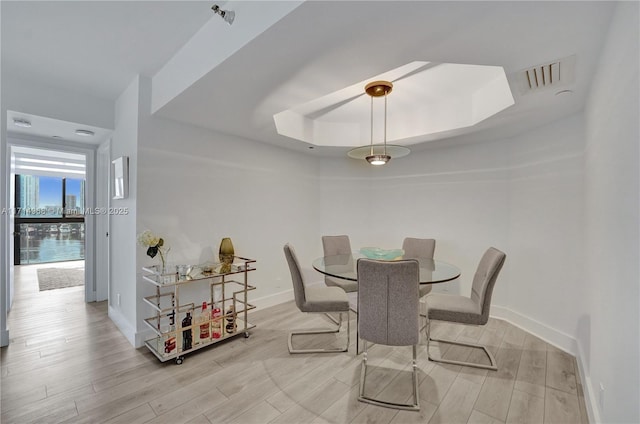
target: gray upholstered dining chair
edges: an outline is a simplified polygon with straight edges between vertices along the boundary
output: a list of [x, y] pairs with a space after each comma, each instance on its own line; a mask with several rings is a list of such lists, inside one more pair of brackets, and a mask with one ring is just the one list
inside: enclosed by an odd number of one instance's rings
[[[358, 332], [364, 343], [360, 380], [359, 401], [397, 409], [419, 410], [418, 382], [416, 358], [420, 332], [419, 297], [419, 264], [417, 260], [381, 261], [363, 258], [357, 262], [359, 283], [358, 304]], [[367, 342], [395, 346], [413, 346], [412, 376], [413, 390], [413, 403], [407, 404], [390, 402], [365, 395], [368, 359]]]
[[[350, 255], [352, 252], [349, 237], [346, 235], [338, 235], [336, 236], [322, 236], [322, 240], [324, 256], [345, 255]], [[325, 284], [328, 286], [333, 286], [342, 288], [346, 293], [355, 292], [358, 290], [358, 285], [356, 281], [352, 281], [330, 277], [325, 275]]]
[[[322, 313], [335, 312], [339, 313], [339, 319], [337, 329], [321, 330], [292, 331], [289, 335], [288, 340], [289, 353], [314, 353], [337, 352], [344, 352], [348, 351], [350, 340], [349, 307], [349, 301], [345, 291], [337, 287], [315, 286], [307, 287], [294, 250], [292, 246], [287, 243], [284, 247], [284, 252], [290, 271], [293, 285], [295, 302], [301, 312], [316, 313]], [[344, 347], [329, 348], [323, 349], [294, 349], [293, 344], [293, 336], [332, 333], [339, 333], [342, 323], [343, 318], [343, 313], [346, 313], [347, 328], [346, 335], [346, 343]]]
[[[403, 257], [404, 259], [427, 258], [433, 259], [436, 243], [435, 239], [430, 239], [414, 238], [406, 237], [403, 242], [402, 248], [405, 252]], [[423, 297], [430, 293], [432, 288], [431, 284], [422, 284], [419, 289], [420, 297]]]
[[429, 359], [435, 362], [439, 362], [473, 367], [492, 370], [497, 370], [496, 360], [485, 345], [442, 339], [435, 339], [430, 337], [430, 324], [431, 320], [437, 320], [476, 325], [484, 325], [488, 321], [493, 289], [499, 273], [504, 263], [506, 254], [491, 246], [483, 255], [475, 273], [470, 297], [454, 295], [430, 293], [425, 299], [426, 317], [427, 352], [429, 349], [429, 341], [435, 341], [464, 346], [483, 349], [490, 361], [490, 365], [439, 358], [434, 359], [429, 352]]

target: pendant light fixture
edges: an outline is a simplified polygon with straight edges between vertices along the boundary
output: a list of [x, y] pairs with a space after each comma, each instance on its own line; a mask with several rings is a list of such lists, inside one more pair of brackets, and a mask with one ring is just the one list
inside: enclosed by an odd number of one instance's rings
[[[365, 91], [371, 98], [371, 115], [370, 119], [371, 131], [371, 138], [369, 155], [364, 158], [372, 165], [385, 165], [391, 158], [391, 156], [387, 154], [387, 145], [386, 141], [387, 135], [387, 95], [392, 91], [393, 85], [391, 82], [385, 81], [375, 81], [365, 85]], [[382, 153], [374, 153], [373, 134], [373, 105], [374, 97], [381, 97], [384, 96], [384, 124], [383, 145], [383, 149]]]

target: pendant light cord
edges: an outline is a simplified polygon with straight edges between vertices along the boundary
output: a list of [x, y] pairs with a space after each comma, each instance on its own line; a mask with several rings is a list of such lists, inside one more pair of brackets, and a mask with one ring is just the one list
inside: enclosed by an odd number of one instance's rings
[[370, 155], [373, 156], [373, 95], [369, 98], [371, 99], [370, 118]]
[[383, 153], [386, 157], [387, 153], [386, 151], [387, 137], [387, 92], [385, 89], [385, 93], [384, 97], [385, 101], [384, 118], [384, 153]]

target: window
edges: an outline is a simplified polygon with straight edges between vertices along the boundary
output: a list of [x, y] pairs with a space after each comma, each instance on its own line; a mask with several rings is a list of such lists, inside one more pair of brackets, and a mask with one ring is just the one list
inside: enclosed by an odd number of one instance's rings
[[16, 213], [14, 234], [16, 238], [15, 243], [15, 264], [41, 263], [84, 259], [84, 229], [85, 179], [30, 175], [16, 175], [15, 186], [15, 195]]

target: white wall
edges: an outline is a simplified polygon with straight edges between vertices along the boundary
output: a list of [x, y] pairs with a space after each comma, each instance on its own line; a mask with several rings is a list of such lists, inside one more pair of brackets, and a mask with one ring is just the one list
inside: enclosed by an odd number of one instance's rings
[[[462, 280], [434, 287], [435, 291], [466, 293], [470, 290], [470, 279], [481, 256], [488, 246], [493, 246], [506, 251], [507, 234], [505, 224], [508, 220], [507, 210], [503, 207], [508, 199], [508, 172], [505, 168], [507, 153], [501, 144], [490, 143], [480, 146], [465, 146], [417, 152], [379, 168], [370, 167], [365, 161], [346, 159], [340, 162], [325, 161], [321, 172], [322, 204], [322, 234], [349, 234], [353, 249], [369, 246], [399, 248], [405, 236], [437, 239], [435, 258], [455, 264], [463, 270]], [[499, 298], [506, 287], [496, 288], [495, 296]]]
[[[192, 264], [216, 259], [222, 237], [231, 237], [237, 255], [257, 259], [257, 271], [250, 273], [250, 282], [258, 288], [250, 294], [250, 299], [259, 299], [261, 306], [291, 298], [291, 280], [282, 249], [285, 242], [292, 242], [305, 265], [310, 270], [313, 258], [319, 254], [319, 200], [317, 194], [317, 166], [314, 158], [286, 150], [150, 116], [149, 80], [141, 79], [142, 106], [138, 158], [137, 233], [148, 229], [161, 236], [171, 248], [168, 257], [168, 262]], [[142, 320], [153, 312], [140, 299], [152, 292], [152, 286], [138, 277], [138, 322], [139, 342], [147, 335]], [[144, 248], [138, 246], [136, 252], [139, 266], [159, 263], [159, 258], [149, 259]], [[209, 297], [205, 287], [198, 287], [200, 301]]]
[[[585, 303], [577, 341], [583, 354], [586, 374], [590, 377], [591, 403], [602, 422], [640, 422], [640, 357], [638, 244], [639, 228], [639, 119], [640, 114], [638, 100], [639, 88], [639, 4], [635, 2], [623, 2], [617, 6], [599, 65], [586, 110], [585, 204], [585, 244], [584, 279], [581, 292]], [[600, 399], [600, 384], [604, 389], [604, 396]]]
[[514, 138], [475, 145], [465, 145], [419, 151], [380, 168], [371, 167], [363, 161], [357, 162], [348, 159], [324, 161], [321, 170], [321, 214], [322, 234], [350, 234], [353, 249], [368, 246], [398, 248], [406, 236], [433, 238], [437, 240], [435, 258], [458, 265], [463, 272], [459, 281], [436, 286], [434, 290], [466, 295], [470, 293], [472, 278], [480, 258], [489, 245], [507, 252], [507, 259], [493, 297], [494, 313], [533, 330], [542, 337], [575, 354], [574, 335], [579, 312], [566, 301], [580, 285], [582, 253], [582, 181], [583, 121], [581, 116], [574, 116]]
[[509, 142], [510, 154], [509, 200], [506, 208], [509, 212], [509, 249], [507, 260], [511, 274], [508, 300], [497, 304], [507, 309], [506, 318], [538, 334], [554, 344], [576, 354], [575, 338], [577, 325], [580, 315], [579, 299], [583, 274], [583, 178], [584, 120], [580, 114], [514, 138]]
[[140, 81], [137, 77], [119, 97], [115, 104], [115, 128], [111, 140], [111, 160], [125, 155], [129, 157], [129, 195], [127, 199], [112, 200], [110, 205], [114, 208], [128, 208], [128, 215], [110, 215], [110, 236], [111, 262], [109, 296], [109, 315], [130, 342], [135, 345], [136, 329], [137, 292], [136, 233], [136, 205], [138, 189], [137, 182], [138, 134], [139, 121], [138, 117], [140, 89]]

